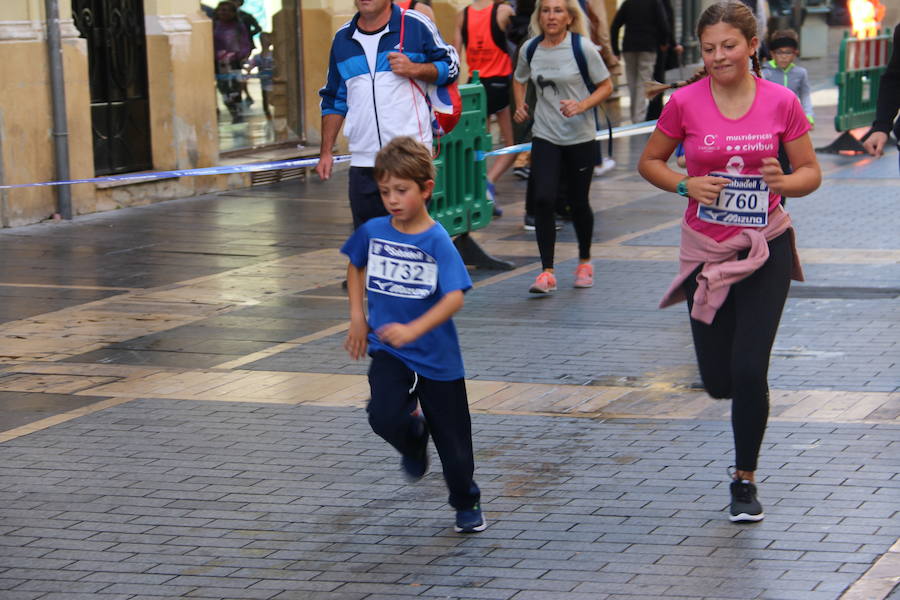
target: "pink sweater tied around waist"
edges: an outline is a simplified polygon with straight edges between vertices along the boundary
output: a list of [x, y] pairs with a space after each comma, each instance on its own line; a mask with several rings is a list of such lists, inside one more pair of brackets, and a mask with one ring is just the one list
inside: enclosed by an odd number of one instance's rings
[[[786, 231], [790, 233], [793, 258], [792, 279], [796, 281], [804, 281], [795, 242], [794, 232], [789, 214], [780, 206], [769, 214], [769, 225], [760, 229], [746, 228], [736, 235], [720, 243], [707, 236], [694, 230], [683, 221], [680, 251], [680, 271], [661, 301], [660, 308], [670, 306], [686, 299], [683, 283], [700, 264], [704, 265], [697, 277], [698, 287], [694, 295], [691, 317], [706, 324], [711, 324], [718, 310], [725, 301], [731, 286], [749, 276], [764, 264], [769, 256], [768, 241], [774, 239]], [[749, 247], [749, 255], [743, 260], [736, 259], [738, 252]]]

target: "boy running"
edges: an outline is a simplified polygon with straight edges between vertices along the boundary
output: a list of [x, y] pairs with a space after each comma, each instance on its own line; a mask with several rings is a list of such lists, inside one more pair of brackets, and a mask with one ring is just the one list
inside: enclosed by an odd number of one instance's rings
[[[372, 218], [358, 228], [340, 250], [350, 258], [347, 276], [351, 321], [345, 346], [352, 359], [360, 359], [367, 351], [372, 358], [368, 374], [372, 397], [367, 408], [372, 429], [400, 452], [402, 468], [409, 481], [418, 481], [428, 470], [428, 440], [431, 435], [442, 463], [444, 477], [450, 492], [449, 503], [456, 511], [456, 532], [469, 533], [481, 531], [487, 527], [480, 508], [480, 491], [473, 479], [474, 465], [471, 430], [462, 357], [452, 316], [464, 305], [464, 292], [473, 286], [467, 271], [446, 230], [431, 218], [426, 207], [434, 186], [435, 172], [429, 148], [405, 135], [394, 139], [377, 153], [373, 174], [388, 216]], [[367, 321], [362, 298], [366, 290], [369, 316]], [[415, 412], [417, 398], [425, 418]]]

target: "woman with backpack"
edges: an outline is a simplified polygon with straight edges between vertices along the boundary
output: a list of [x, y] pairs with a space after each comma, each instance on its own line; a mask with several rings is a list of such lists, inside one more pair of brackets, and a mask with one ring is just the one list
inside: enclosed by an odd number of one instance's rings
[[612, 93], [608, 71], [596, 47], [587, 35], [587, 19], [577, 0], [539, 0], [531, 19], [531, 33], [538, 34], [523, 45], [518, 58], [513, 85], [516, 108], [514, 118], [518, 123], [529, 119], [529, 107], [525, 102], [526, 83], [531, 79], [537, 92], [533, 118], [532, 169], [529, 184], [535, 200], [535, 231], [543, 268], [530, 289], [530, 293], [548, 293], [558, 288], [554, 272], [555, 224], [555, 209], [561, 182], [566, 181], [569, 206], [579, 248], [579, 263], [575, 272], [574, 287], [585, 288], [594, 285], [590, 251], [594, 225], [594, 215], [589, 202], [589, 189], [597, 156], [596, 123], [593, 109]]

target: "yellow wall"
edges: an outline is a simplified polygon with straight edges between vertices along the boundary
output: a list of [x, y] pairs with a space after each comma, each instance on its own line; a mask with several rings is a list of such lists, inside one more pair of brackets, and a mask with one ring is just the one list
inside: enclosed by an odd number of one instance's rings
[[[200, 12], [197, 0], [144, 0], [146, 23], [153, 170], [210, 166], [218, 163], [218, 135], [210, 21]], [[6, 82], [0, 89], [0, 179], [5, 183], [26, 183], [53, 180], [55, 176], [52, 133], [52, 112], [42, 0], [0, 0], [0, 80]], [[74, 178], [94, 177], [87, 52], [86, 41], [79, 38], [71, 20], [71, 0], [60, 0], [69, 139], [70, 175]], [[310, 145], [318, 145], [320, 120], [318, 91], [325, 81], [330, 47], [334, 32], [356, 12], [353, 0], [302, 0], [302, 33], [306, 135]], [[225, 177], [190, 177], [150, 183], [125, 185], [81, 184], [72, 187], [73, 210], [77, 215], [249, 184], [249, 176]], [[15, 226], [47, 219], [56, 212], [56, 191], [52, 188], [0, 191], [0, 226]], [[434, 7], [439, 28], [447, 41], [452, 41], [456, 13], [468, 2], [464, 0], [435, 0]], [[288, 107], [288, 119], [296, 122], [295, 104]]]
[[[0, 63], [0, 81], [6, 82], [0, 88], [0, 173], [5, 184], [38, 182], [54, 179], [55, 172], [53, 154], [52, 115], [46, 36], [43, 24], [43, 2], [36, 0], [15, 0], [2, 3], [0, 10], [0, 51], [4, 58]], [[77, 39], [74, 28], [64, 23], [62, 29], [63, 60], [69, 124], [69, 152], [71, 156], [71, 175], [88, 176], [79, 168], [85, 153], [78, 142], [86, 136], [90, 142], [90, 124], [75, 107], [79, 104], [88, 102], [86, 48], [83, 40]], [[0, 191], [0, 226], [13, 226], [33, 222], [51, 216], [55, 210], [55, 192], [47, 187]], [[68, 0], [60, 2], [61, 15], [70, 11]], [[84, 192], [75, 188], [73, 196]], [[89, 147], [87, 157], [92, 160]]]
[[[211, 23], [199, 10], [196, 0], [145, 0], [152, 156], [154, 170], [210, 166], [218, 163], [218, 133], [213, 69]], [[0, 80], [6, 83], [0, 87], [0, 179], [9, 184], [55, 180], [50, 86], [42, 0], [3, 0], [0, 4]], [[71, 178], [89, 178], [94, 176], [87, 49], [85, 40], [79, 38], [70, 18], [70, 0], [60, 0], [60, 7]], [[190, 177], [134, 185], [79, 184], [72, 187], [73, 213], [81, 214], [162, 200], [247, 184], [249, 177]], [[15, 226], [47, 219], [56, 211], [56, 192], [52, 187], [0, 191], [0, 226]]]

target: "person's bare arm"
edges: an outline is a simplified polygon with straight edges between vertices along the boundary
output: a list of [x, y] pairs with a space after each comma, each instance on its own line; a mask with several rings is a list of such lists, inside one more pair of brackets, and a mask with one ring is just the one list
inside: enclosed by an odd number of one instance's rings
[[339, 114], [328, 114], [322, 116], [321, 131], [320, 157], [316, 168], [316, 172], [322, 180], [326, 180], [331, 177], [333, 166], [333, 149], [339, 132], [344, 120], [344, 116]]
[[527, 121], [529, 117], [529, 108], [525, 101], [526, 95], [526, 84], [513, 79], [513, 92], [515, 104], [515, 111], [513, 117], [516, 122], [521, 123]]
[[619, 60], [613, 53], [608, 19], [605, 5], [603, 0], [588, 0], [587, 5], [590, 11], [591, 23], [591, 36], [592, 40], [599, 48], [605, 64], [611, 70], [619, 65]]
[[798, 138], [783, 144], [793, 170], [791, 174], [785, 175], [777, 158], [771, 157], [763, 159], [763, 166], [760, 170], [766, 183], [772, 192], [793, 198], [805, 196], [816, 190], [821, 185], [821, 171], [808, 133]]
[[711, 176], [690, 177], [686, 178], [683, 173], [676, 172], [668, 166], [668, 160], [680, 140], [667, 136], [657, 129], [651, 135], [638, 162], [638, 171], [648, 182], [661, 189], [668, 192], [676, 192], [678, 183], [685, 179], [689, 196], [701, 203], [708, 205], [714, 202], [723, 188], [730, 183], [729, 179]]
[[884, 149], [889, 137], [887, 133], [880, 131], [872, 131], [863, 143], [865, 150], [870, 154], [877, 157], [882, 156]]
[[515, 12], [511, 5], [504, 3], [499, 6], [497, 10], [497, 22], [501, 31], [506, 31]]
[[436, 22], [434, 12], [432, 7], [427, 4], [420, 2], [418, 2], [413, 10], [417, 11], [428, 17], [432, 22]]
[[347, 290], [350, 306], [350, 324], [344, 346], [352, 359], [356, 360], [364, 356], [366, 352], [369, 328], [364, 309], [364, 289], [365, 267], [357, 267], [350, 262], [347, 272]]
[[455, 26], [454, 39], [453, 43], [458, 55], [462, 56], [462, 51], [464, 50], [463, 37], [463, 30], [464, 12], [467, 8], [463, 8], [457, 15]]

